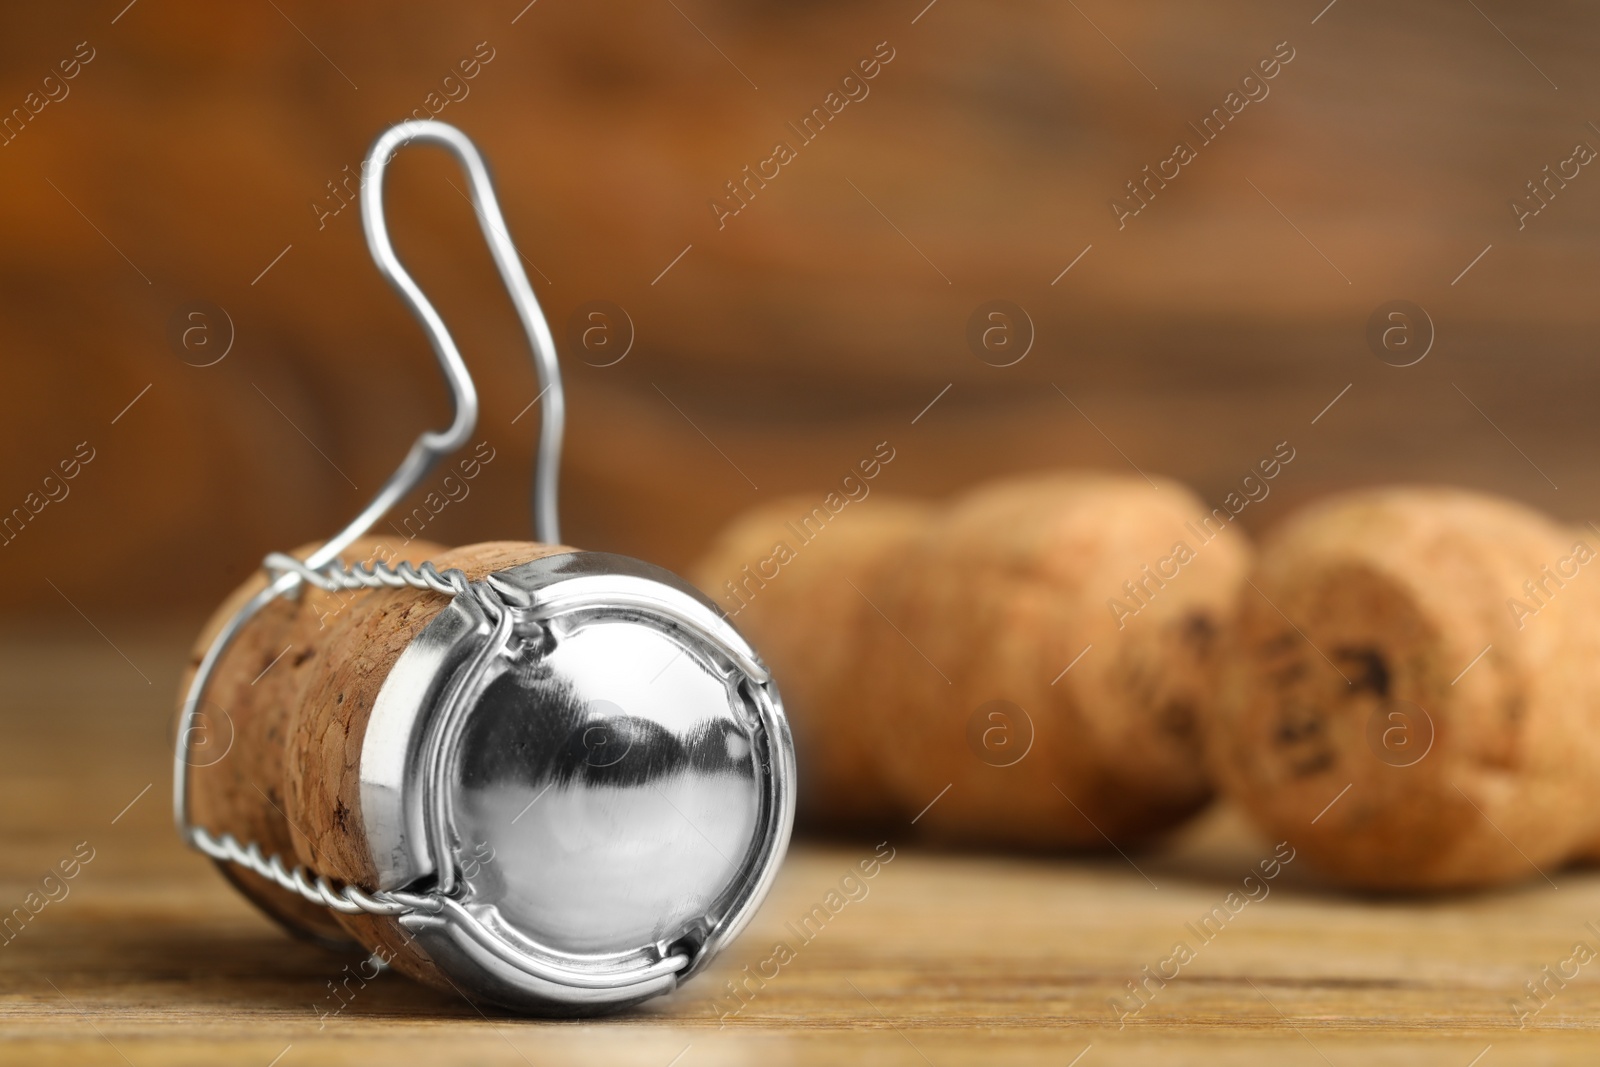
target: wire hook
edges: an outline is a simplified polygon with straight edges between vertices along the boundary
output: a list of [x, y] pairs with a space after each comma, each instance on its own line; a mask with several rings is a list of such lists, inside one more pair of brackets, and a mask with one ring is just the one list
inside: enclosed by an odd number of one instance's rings
[[544, 401], [536, 462], [533, 509], [536, 540], [550, 544], [560, 543], [557, 496], [560, 457], [565, 419], [564, 395], [553, 337], [508, 232], [484, 161], [472, 142], [458, 128], [432, 119], [407, 121], [393, 126], [377, 139], [367, 157], [361, 194], [361, 214], [368, 245], [377, 268], [405, 300], [426, 332], [451, 390], [455, 411], [453, 423], [444, 431], [427, 431], [416, 440], [404, 461], [364, 511], [330, 541], [330, 559], [373, 524], [419, 482], [440, 457], [463, 446], [474, 429], [479, 406], [473, 380], [442, 318], [395, 254], [384, 213], [383, 192], [386, 168], [398, 149], [414, 141], [429, 141], [447, 148], [462, 165], [468, 177], [471, 199], [489, 249], [528, 338]]
[[188, 754], [205, 689], [222, 655], [247, 622], [273, 600], [293, 590], [303, 581], [302, 570], [317, 570], [330, 563], [421, 482], [441, 458], [464, 445], [475, 428], [479, 407], [475, 384], [441, 316], [394, 253], [382, 205], [385, 170], [399, 148], [418, 140], [441, 145], [454, 155], [468, 176], [471, 200], [490, 251], [529, 340], [543, 403], [533, 494], [535, 538], [547, 544], [559, 544], [558, 477], [565, 418], [564, 395], [553, 337], [506, 228], [485, 162], [470, 139], [453, 125], [430, 119], [405, 121], [388, 128], [374, 143], [363, 166], [361, 213], [367, 242], [377, 268], [404, 299], [426, 332], [451, 392], [454, 411], [452, 423], [442, 431], [426, 430], [416, 439], [399, 466], [363, 510], [305, 560], [303, 567], [273, 571], [268, 585], [242, 607], [217, 633], [191, 680], [180, 715], [174, 766], [174, 817], [181, 834], [192, 843], [199, 832], [188, 819]]

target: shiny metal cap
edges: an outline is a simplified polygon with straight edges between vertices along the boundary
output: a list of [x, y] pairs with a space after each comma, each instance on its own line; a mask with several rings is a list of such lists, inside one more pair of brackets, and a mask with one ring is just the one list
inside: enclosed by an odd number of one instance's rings
[[359, 768], [364, 823], [381, 890], [427, 892], [444, 900], [442, 911], [411, 913], [400, 919], [437, 965], [464, 993], [524, 1011], [570, 1014], [611, 1009], [666, 992], [702, 967], [743, 928], [770, 886], [789, 840], [794, 808], [794, 752], [779, 696], [763, 664], [714, 604], [672, 573], [624, 556], [572, 551], [490, 575], [487, 582], [506, 608], [497, 620], [473, 596], [459, 595], [405, 649], [381, 688], [365, 734]]

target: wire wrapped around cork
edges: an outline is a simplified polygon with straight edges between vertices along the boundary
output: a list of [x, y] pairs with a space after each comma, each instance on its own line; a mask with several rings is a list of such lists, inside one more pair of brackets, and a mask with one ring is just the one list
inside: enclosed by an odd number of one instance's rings
[[[510, 239], [482, 158], [459, 129], [431, 120], [398, 124], [376, 140], [365, 168], [361, 216], [375, 261], [427, 330], [455, 402], [450, 427], [423, 433], [369, 506], [329, 541], [266, 557], [263, 573], [235, 590], [203, 630], [185, 682], [174, 767], [176, 824], [187, 842], [211, 857], [246, 896], [293, 931], [324, 942], [356, 942], [403, 973], [436, 987], [535, 1014], [581, 1015], [616, 1009], [668, 991], [706, 965], [749, 919], [773, 881], [792, 826], [794, 761], [787, 723], [771, 674], [718, 608], [677, 576], [641, 561], [560, 545], [555, 496], [565, 409], [553, 339]], [[395, 554], [365, 532], [473, 432], [479, 403], [471, 377], [440, 316], [393, 253], [381, 204], [385, 169], [396, 150], [414, 140], [445, 146], [465, 167], [483, 233], [530, 341], [544, 404], [534, 490], [536, 542], [497, 541], [454, 549], [413, 540]]]

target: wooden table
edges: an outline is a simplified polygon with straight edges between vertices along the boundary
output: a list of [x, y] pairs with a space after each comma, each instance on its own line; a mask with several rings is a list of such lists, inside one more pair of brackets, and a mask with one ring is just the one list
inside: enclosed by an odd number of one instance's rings
[[[1600, 946], [1600, 876], [1567, 870], [1500, 893], [1429, 900], [1365, 899], [1326, 892], [1296, 863], [1204, 944], [1188, 927], [1220, 903], [1271, 845], [1254, 839], [1225, 811], [1213, 813], [1163, 849], [1138, 855], [1056, 860], [930, 853], [906, 847], [806, 944], [786, 928], [819, 904], [876, 842], [799, 843], [765, 909], [714, 970], [672, 997], [615, 1019], [550, 1023], [486, 1012], [386, 973], [352, 993], [341, 1011], [329, 991], [350, 961], [288, 938], [247, 906], [203, 859], [179, 846], [168, 817], [170, 706], [187, 632], [100, 618], [66, 634], [15, 633], [0, 645], [0, 688], [7, 696], [0, 766], [0, 910], [21, 906], [49, 869], [78, 851], [94, 855], [0, 950], [0, 1062], [38, 1064], [234, 1063], [288, 1067], [335, 1063], [624, 1064], [654, 1067], [757, 1063], [1023, 1063], [1434, 1064], [1593, 1063], [1600, 1044], [1600, 962], [1590, 962], [1519, 1029], [1510, 1004], [1543, 966], [1562, 967], [1578, 941]], [[1120, 1028], [1111, 998], [1133, 1005], [1124, 984], [1167, 958], [1181, 939], [1196, 956]], [[762, 968], [780, 938], [796, 952], [735, 1014], [724, 983]]]

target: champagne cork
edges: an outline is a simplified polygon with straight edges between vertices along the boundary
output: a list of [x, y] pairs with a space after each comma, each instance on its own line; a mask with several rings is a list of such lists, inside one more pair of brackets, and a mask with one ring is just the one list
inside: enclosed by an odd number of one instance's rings
[[1329, 878], [1349, 886], [1390, 891], [1480, 887], [1537, 877], [1595, 846], [1600, 788], [1600, 576], [1588, 573], [1598, 540], [1512, 502], [1448, 488], [1388, 488], [1338, 496], [1298, 514], [1267, 538], [1241, 601], [1218, 714], [1210, 723], [1207, 746], [1216, 781], [1272, 839], [1287, 839]]
[[[415, 588], [326, 591], [306, 586], [296, 599], [281, 598], [268, 605], [240, 632], [217, 666], [205, 699], [208, 717], [221, 707], [232, 724], [232, 745], [226, 756], [207, 763], [210, 738], [197, 750], [189, 788], [194, 822], [213, 832], [259, 843], [265, 855], [279, 854], [290, 868], [298, 863], [335, 881], [371, 888], [375, 883], [374, 866], [367, 849], [356, 773], [366, 718], [391, 667], [415, 635], [450, 602], [447, 596]], [[395, 918], [337, 914], [231, 864], [218, 865], [248, 897], [293, 931], [325, 941], [357, 941], [382, 955], [400, 971], [441, 989], [450, 986]], [[440, 571], [459, 567], [470, 580], [569, 548], [529, 543], [493, 542], [453, 550], [414, 540], [388, 562], [432, 560]], [[231, 595], [203, 633], [191, 663], [191, 674], [218, 627], [247, 599], [266, 585], [259, 575]], [[371, 559], [383, 542], [367, 537], [351, 544], [346, 559]], [[294, 553], [304, 559], [314, 545]]]
[[[198, 825], [233, 834], [238, 840], [259, 842], [264, 855], [280, 854], [292, 868], [297, 844], [285, 811], [285, 759], [289, 716], [327, 652], [326, 637], [350, 603], [366, 593], [322, 590], [306, 585], [295, 598], [278, 598], [261, 610], [225, 651], [212, 677], [190, 745], [190, 814]], [[330, 944], [350, 940], [329, 911], [253, 873], [223, 861], [217, 867], [244, 895], [293, 932]], [[213, 638], [242, 605], [269, 584], [265, 572], [259, 572], [233, 592], [207, 622], [193, 648], [179, 691], [181, 700]], [[442, 546], [414, 540], [398, 558], [418, 563], [444, 550]], [[346, 558], [369, 560], [382, 546], [380, 539], [368, 538], [353, 542]], [[291, 553], [304, 560], [318, 545], [310, 544]]]
[[943, 504], [900, 501], [877, 494], [850, 505], [802, 544], [796, 525], [816, 501], [796, 497], [747, 516], [728, 529], [695, 573], [784, 678], [799, 757], [803, 811], [815, 823], [850, 828], [915, 819], [916, 831], [932, 841], [1031, 848], [1096, 847], [1148, 838], [1202, 807], [1211, 793], [1201, 765], [1199, 725], [1214, 694], [1218, 644], [1249, 554], [1242, 532], [1217, 526], [1197, 497], [1173, 483], [1085, 474], [1012, 478]]
[[[546, 544], [495, 542], [446, 551], [411, 544], [431, 567], [398, 567], [386, 556], [359, 570], [335, 560], [310, 570], [271, 556], [266, 564], [282, 583], [239, 590], [212, 624], [181, 701], [175, 818], [191, 846], [230, 865], [226, 874], [273, 915], [300, 932], [326, 940], [339, 931], [412, 978], [469, 1000], [565, 1017], [617, 1010], [668, 992], [706, 967], [744, 928], [774, 882], [789, 840], [795, 805], [793, 748], [777, 685], [758, 655], [710, 602], [677, 576], [646, 561]], [[378, 136], [364, 165], [361, 218], [374, 261], [426, 328], [453, 399], [451, 426], [421, 433], [382, 490], [346, 529], [364, 530], [472, 434], [478, 407], [471, 378], [438, 314], [393, 252], [381, 199], [385, 170], [396, 149], [417, 141], [440, 145], [460, 162], [495, 263], [519, 314], [545, 394], [534, 486], [535, 529], [552, 543], [560, 538], [556, 503], [565, 395], [552, 339], [501, 216], [482, 156], [460, 129], [426, 118], [396, 123]], [[238, 749], [192, 777], [198, 718], [208, 700], [242, 724]], [[260, 684], [298, 643], [305, 647], [267, 685]], [[360, 590], [329, 599], [304, 585]], [[307, 905], [231, 865], [305, 896]], [[376, 555], [370, 538], [348, 547]], [[281, 587], [298, 599], [272, 603]]]

